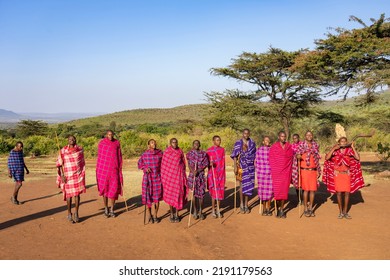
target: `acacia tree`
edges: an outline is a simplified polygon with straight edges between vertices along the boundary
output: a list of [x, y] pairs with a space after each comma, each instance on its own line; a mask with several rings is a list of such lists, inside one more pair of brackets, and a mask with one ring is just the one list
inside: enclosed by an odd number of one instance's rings
[[[292, 52], [284, 51], [280, 49], [271, 47], [266, 53], [256, 53], [244, 52], [235, 59], [233, 59], [231, 64], [227, 67], [221, 68], [213, 68], [209, 71], [214, 75], [228, 77], [243, 82], [251, 84], [256, 88], [252, 91], [240, 96], [236, 96], [236, 100], [245, 96], [246, 104], [263, 103], [260, 101], [269, 101], [270, 106], [259, 106], [254, 110], [248, 110], [249, 114], [261, 116], [265, 116], [278, 119], [288, 136], [293, 119], [298, 116], [307, 116], [310, 112], [309, 107], [310, 105], [321, 101], [319, 94], [320, 88], [313, 79], [305, 77], [293, 69], [295, 59], [301, 55], [304, 51], [303, 50]], [[223, 101], [222, 96], [229, 97], [229, 94], [217, 93], [216, 92], [205, 95], [212, 104], [218, 99]], [[225, 106], [222, 102], [221, 107]]]
[[385, 14], [382, 14], [378, 20], [371, 19], [372, 25], [365, 24], [362, 20], [354, 16], [350, 16], [350, 21], [358, 22], [363, 28], [349, 30], [342, 28], [332, 28], [330, 32], [326, 34], [326, 38], [315, 41], [316, 47], [313, 51], [302, 52], [297, 58], [293, 69], [301, 74], [301, 75], [314, 80], [325, 89], [325, 95], [341, 95], [345, 100], [352, 89], [364, 95], [363, 103], [368, 103], [374, 101], [378, 92], [385, 87], [390, 85], [390, 23], [389, 18], [385, 19]]

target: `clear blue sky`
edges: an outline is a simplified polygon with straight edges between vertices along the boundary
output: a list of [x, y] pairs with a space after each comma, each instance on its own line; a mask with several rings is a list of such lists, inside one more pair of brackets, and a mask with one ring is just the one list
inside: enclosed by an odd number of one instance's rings
[[368, 23], [370, 17], [378, 18], [383, 11], [390, 17], [390, 2], [386, 0], [355, 0], [297, 1], [289, 0], [267, 1], [241, 0], [231, 1], [201, 0], [164, 1], [76, 0], [0, 0], [0, 108], [20, 112], [111, 112], [137, 108], [165, 107], [204, 102], [204, 92], [221, 91], [227, 88], [247, 89], [247, 86], [225, 78], [210, 76], [209, 68], [227, 66], [232, 58], [244, 51], [265, 52], [270, 45], [288, 50], [303, 48], [312, 48], [314, 39], [323, 37], [328, 27], [342, 26], [348, 28], [359, 27], [356, 23], [348, 22], [349, 15], [356, 15]]

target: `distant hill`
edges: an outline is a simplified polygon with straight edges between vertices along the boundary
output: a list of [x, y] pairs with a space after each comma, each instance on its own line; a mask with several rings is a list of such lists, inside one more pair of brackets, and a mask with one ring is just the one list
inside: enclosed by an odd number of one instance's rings
[[2, 109], [0, 109], [0, 122], [8, 123], [9, 122], [17, 122], [21, 119], [21, 115], [18, 114], [14, 112]]
[[14, 125], [21, 120], [27, 119], [34, 120], [39, 120], [44, 121], [48, 123], [55, 123], [64, 122], [72, 120], [95, 116], [105, 114], [103, 113], [16, 113], [8, 110], [0, 109], [0, 126], [4, 127], [5, 126], [10, 126]]
[[[107, 127], [113, 120], [118, 125], [129, 125], [152, 124], [175, 123], [186, 120], [202, 122], [204, 114], [210, 106], [209, 104], [193, 104], [191, 105], [187, 105], [163, 109], [141, 109], [129, 110], [93, 117], [70, 121], [69, 124], [73, 124], [77, 127], [94, 123], [102, 125]], [[314, 107], [323, 110], [327, 110], [346, 115], [353, 115], [359, 113], [359, 107], [356, 107], [356, 101], [360, 97], [351, 97], [344, 101], [339, 100], [325, 101]], [[371, 109], [377, 109], [390, 106], [390, 90], [388, 90], [379, 95], [379, 100], [375, 103], [371, 105]]]
[[129, 125], [150, 124], [173, 123], [190, 120], [191, 121], [197, 121], [201, 122], [203, 120], [204, 112], [209, 108], [209, 104], [194, 104], [192, 105], [187, 105], [164, 109], [139, 109], [123, 111], [99, 116], [71, 121], [68, 123], [77, 126], [87, 125], [85, 124], [97, 123], [107, 127], [113, 121], [118, 125]]

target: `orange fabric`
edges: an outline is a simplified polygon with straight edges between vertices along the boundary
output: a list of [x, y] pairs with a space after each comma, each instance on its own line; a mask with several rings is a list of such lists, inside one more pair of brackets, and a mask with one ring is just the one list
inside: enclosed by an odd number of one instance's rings
[[340, 174], [339, 172], [345, 172], [349, 170], [349, 169], [346, 165], [342, 164], [342, 165], [335, 167], [335, 174], [334, 178], [335, 184], [335, 188], [336, 192], [350, 192], [351, 190], [351, 182], [350, 175], [347, 173]]
[[[304, 191], [317, 191], [317, 176], [318, 174], [317, 170], [305, 170], [301, 169], [301, 186]], [[313, 155], [310, 156], [310, 164], [308, 167], [306, 164], [307, 153], [303, 153], [300, 163], [301, 168], [312, 168], [316, 169], [316, 166]]]
[[305, 154], [302, 154], [302, 158], [301, 159], [300, 164], [302, 168], [316, 168], [316, 163], [315, 163], [313, 155], [310, 156], [310, 164], [308, 167], [306, 164], [307, 153], [303, 153]]

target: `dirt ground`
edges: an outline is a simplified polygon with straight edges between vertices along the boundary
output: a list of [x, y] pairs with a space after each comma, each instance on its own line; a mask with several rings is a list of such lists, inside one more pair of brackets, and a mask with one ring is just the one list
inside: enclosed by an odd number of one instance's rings
[[[321, 186], [316, 196], [316, 218], [299, 217], [295, 190], [290, 188], [287, 219], [278, 219], [259, 215], [259, 206], [256, 194], [251, 199], [252, 212], [248, 214], [233, 213], [233, 195], [234, 187], [231, 162], [227, 164], [228, 179], [225, 200], [222, 205], [224, 216], [222, 222], [209, 216], [203, 221], [192, 221], [191, 228], [187, 227], [188, 217], [186, 208], [179, 213], [184, 217], [180, 223], [171, 224], [168, 218], [167, 205], [162, 201], [159, 214], [163, 217], [161, 224], [143, 224], [143, 207], [140, 201], [140, 191], [142, 173], [136, 169], [136, 160], [127, 160], [124, 167], [125, 191], [129, 212], [125, 208], [124, 200], [120, 198], [116, 211], [119, 215], [115, 218], [104, 219], [102, 199], [98, 196], [94, 175], [94, 160], [87, 161], [87, 193], [82, 195], [82, 204], [80, 208], [81, 223], [71, 225], [66, 219], [66, 206], [55, 183], [54, 159], [48, 158], [25, 159], [31, 172], [20, 192], [19, 200], [24, 203], [18, 206], [11, 204], [10, 199], [14, 183], [6, 175], [5, 157], [0, 159], [0, 259], [36, 259], [40, 260], [59, 259], [85, 259], [89, 260], [108, 259], [209, 259], [228, 260], [241, 259], [300, 260], [317, 259], [321, 260], [344, 259], [390, 259], [390, 229], [388, 213], [390, 197], [390, 178], [387, 172], [389, 165], [379, 165], [374, 154], [367, 153], [362, 155], [362, 163], [367, 186], [352, 196], [351, 215], [353, 220], [337, 219], [338, 211], [334, 198]], [[209, 198], [206, 202], [207, 215], [210, 213]]]

